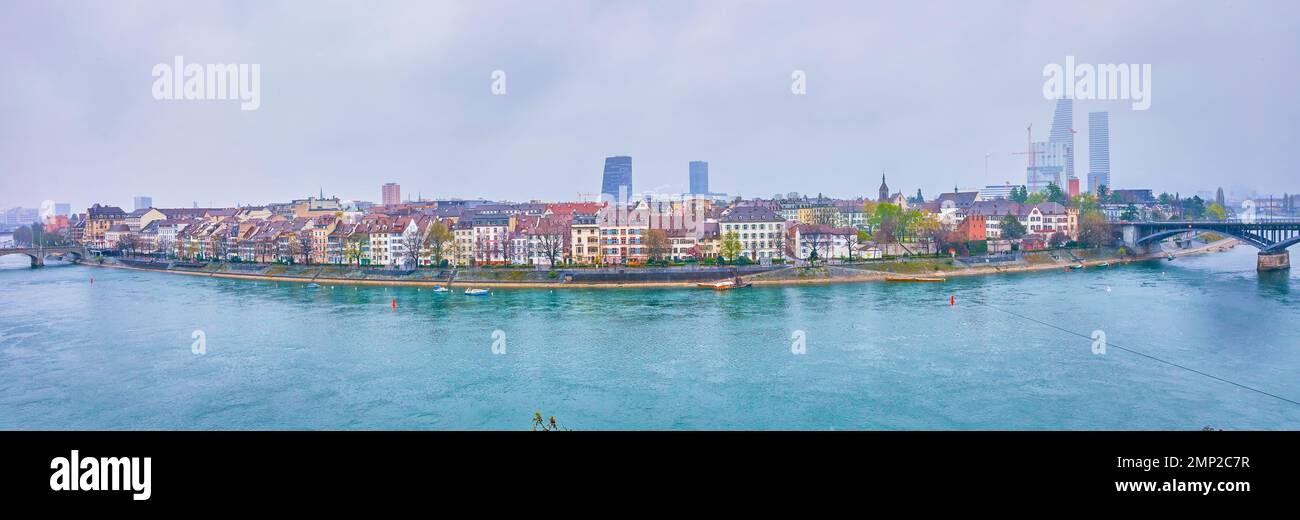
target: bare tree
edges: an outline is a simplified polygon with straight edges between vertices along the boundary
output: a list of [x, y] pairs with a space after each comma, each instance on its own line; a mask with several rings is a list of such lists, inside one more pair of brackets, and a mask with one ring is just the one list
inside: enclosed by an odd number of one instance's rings
[[541, 253], [547, 258], [551, 266], [557, 265], [561, 258], [565, 249], [565, 238], [566, 234], [561, 233], [554, 229], [546, 229], [538, 237], [538, 243], [541, 249]]
[[645, 244], [648, 255], [650, 259], [655, 261], [662, 260], [665, 255], [670, 251], [671, 245], [666, 232], [661, 229], [648, 229], [644, 235]]
[[404, 263], [410, 266], [418, 267], [419, 257], [425, 242], [424, 237], [418, 232], [404, 234], [402, 241], [404, 248]]

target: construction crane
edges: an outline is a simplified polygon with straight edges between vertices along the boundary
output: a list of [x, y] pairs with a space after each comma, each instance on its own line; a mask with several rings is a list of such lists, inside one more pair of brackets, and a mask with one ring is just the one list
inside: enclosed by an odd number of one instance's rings
[[1029, 167], [1029, 171], [1033, 176], [1037, 173], [1035, 169], [1036, 163], [1036, 155], [1033, 150], [1032, 131], [1032, 123], [1030, 123], [1027, 129], [1027, 148], [1025, 152], [1012, 152], [1012, 155], [1028, 155]]

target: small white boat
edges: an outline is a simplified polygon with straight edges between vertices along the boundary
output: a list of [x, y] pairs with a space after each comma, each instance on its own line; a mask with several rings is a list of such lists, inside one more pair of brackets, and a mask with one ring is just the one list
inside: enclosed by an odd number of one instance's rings
[[315, 283], [310, 283], [305, 286], [308, 288], [317, 288], [321, 287], [319, 284]]
[[718, 290], [718, 291], [749, 287], [752, 283], [743, 281], [738, 282], [735, 280], [725, 280], [723, 281], [713, 282], [697, 283], [697, 287]]
[[485, 296], [490, 294], [487, 289], [466, 289], [464, 292], [465, 295], [480, 296]]
[[450, 291], [447, 287], [440, 285], [435, 285], [432, 290], [432, 292], [437, 293], [446, 293]]

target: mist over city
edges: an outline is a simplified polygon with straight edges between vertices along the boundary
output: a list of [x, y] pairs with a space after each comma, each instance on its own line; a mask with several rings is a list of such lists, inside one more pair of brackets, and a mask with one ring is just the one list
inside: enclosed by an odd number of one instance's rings
[[[1043, 96], [1044, 68], [1072, 57], [1080, 64], [1147, 64], [1151, 71], [1150, 107], [1137, 112], [1124, 100], [1075, 100], [1077, 147], [1085, 150], [1088, 112], [1110, 112], [1112, 187], [1209, 196], [1221, 185], [1232, 199], [1300, 192], [1289, 144], [1300, 138], [1300, 106], [1289, 90], [1297, 81], [1299, 7], [1293, 2], [1258, 2], [1250, 10], [1207, 1], [1190, 10], [1181, 2], [1097, 2], [1075, 10], [1039, 2], [934, 2], [927, 7], [831, 1], [811, 6], [730, 2], [570, 3], [499, 2], [475, 3], [383, 2], [373, 5], [280, 1], [189, 4], [149, 2], [8, 2], [0, 8], [0, 66], [12, 73], [0, 101], [0, 166], [4, 179], [0, 208], [33, 207], [51, 199], [83, 210], [95, 202], [126, 207], [139, 194], [168, 207], [263, 204], [319, 194], [353, 200], [376, 200], [378, 183], [399, 182], [410, 197], [562, 201], [598, 191], [603, 158], [622, 154], [635, 158], [637, 192], [686, 192], [688, 161], [709, 161], [714, 190], [749, 198], [791, 192], [849, 198], [871, 194], [883, 170], [898, 190], [932, 196], [944, 191], [1026, 181], [1026, 127], [1046, 140], [1054, 104]], [[239, 101], [155, 99], [151, 71], [180, 57], [190, 64], [260, 64], [262, 97], [257, 111], [239, 110]], [[805, 94], [792, 94], [794, 71], [805, 73]], [[497, 71], [504, 73], [505, 94], [493, 95]], [[1076, 168], [1087, 173], [1089, 158], [1080, 152]]]

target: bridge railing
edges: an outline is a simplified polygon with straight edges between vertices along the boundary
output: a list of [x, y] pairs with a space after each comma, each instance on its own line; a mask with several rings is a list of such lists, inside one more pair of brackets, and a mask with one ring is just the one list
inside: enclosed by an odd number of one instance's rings
[[1235, 218], [1222, 220], [1216, 219], [1192, 219], [1170, 220], [1144, 220], [1134, 221], [1114, 219], [1108, 221], [1113, 224], [1130, 225], [1170, 225], [1193, 224], [1215, 224], [1219, 225], [1228, 224], [1254, 225], [1259, 224], [1279, 224], [1284, 225], [1293, 224], [1300, 225], [1300, 218], [1288, 218], [1284, 219], [1268, 218], [1242, 219]]

